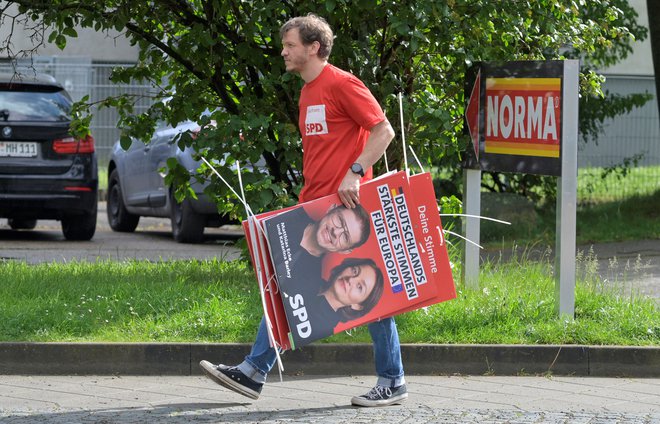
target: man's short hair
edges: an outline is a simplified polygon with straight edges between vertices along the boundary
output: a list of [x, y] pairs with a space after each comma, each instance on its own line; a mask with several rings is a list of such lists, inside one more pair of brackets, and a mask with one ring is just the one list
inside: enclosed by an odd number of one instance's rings
[[368, 239], [370, 235], [371, 227], [371, 222], [370, 217], [368, 213], [362, 205], [357, 204], [355, 208], [349, 210], [354, 212], [358, 220], [362, 226], [361, 236], [359, 239], [352, 247], [358, 247], [364, 244]]
[[298, 29], [303, 45], [309, 45], [316, 41], [321, 45], [318, 52], [318, 57], [322, 59], [327, 59], [331, 53], [334, 35], [332, 30], [325, 19], [311, 13], [306, 16], [296, 17], [290, 19], [280, 28], [280, 38], [282, 38], [286, 32], [294, 28]]
[[335, 213], [339, 213], [338, 211], [341, 209], [345, 209], [354, 213], [357, 220], [361, 227], [360, 237], [357, 241], [350, 246], [350, 249], [356, 248], [362, 245], [367, 241], [370, 236], [371, 228], [371, 222], [369, 213], [366, 210], [361, 204], [357, 204], [355, 208], [350, 209], [342, 204], [338, 205], [335, 205], [328, 211], [326, 216]]

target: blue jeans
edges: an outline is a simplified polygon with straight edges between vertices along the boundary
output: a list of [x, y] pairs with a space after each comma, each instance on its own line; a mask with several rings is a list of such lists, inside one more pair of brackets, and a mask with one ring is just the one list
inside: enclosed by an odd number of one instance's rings
[[[396, 387], [405, 383], [399, 338], [394, 318], [387, 318], [368, 325], [373, 344], [375, 365], [378, 378], [377, 385]], [[275, 350], [269, 344], [268, 335], [264, 318], [262, 318], [256, 338], [250, 353], [238, 367], [247, 376], [257, 382], [264, 383], [268, 372], [272, 369], [276, 362]]]

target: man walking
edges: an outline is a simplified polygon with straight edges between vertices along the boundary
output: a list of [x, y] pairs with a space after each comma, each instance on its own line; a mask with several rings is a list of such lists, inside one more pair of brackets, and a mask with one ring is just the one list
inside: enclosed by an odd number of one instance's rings
[[[300, 194], [300, 202], [313, 200], [336, 192], [345, 207], [351, 209], [358, 205], [360, 181], [372, 178], [371, 167], [384, 153], [395, 134], [379, 104], [363, 83], [353, 75], [327, 63], [333, 44], [333, 32], [324, 19], [311, 15], [293, 18], [283, 25], [280, 32], [283, 46], [281, 54], [288, 72], [298, 73], [305, 82], [299, 99], [299, 127], [302, 134], [304, 186]], [[368, 325], [373, 342], [375, 364], [378, 377], [375, 387], [365, 394], [351, 398], [352, 405], [367, 406], [384, 406], [402, 402], [408, 396], [405, 382], [398, 334], [393, 318], [387, 318]], [[265, 322], [263, 318], [250, 355], [238, 366], [215, 365], [203, 360], [200, 365], [206, 374], [216, 382], [246, 396], [257, 399], [266, 380], [266, 376], [276, 362], [275, 350], [269, 346]]]

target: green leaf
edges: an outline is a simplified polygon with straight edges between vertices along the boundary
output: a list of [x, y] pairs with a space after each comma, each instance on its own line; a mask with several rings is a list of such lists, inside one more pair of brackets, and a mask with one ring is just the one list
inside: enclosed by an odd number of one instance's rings
[[130, 147], [132, 143], [132, 138], [128, 135], [124, 133], [123, 132], [120, 136], [120, 145], [124, 150], [128, 150]]
[[65, 36], [61, 34], [58, 34], [55, 38], [55, 43], [57, 47], [61, 50], [65, 50], [64, 49], [66, 46], [67, 41]]
[[78, 35], [75, 29], [71, 27], [67, 27], [62, 31], [64, 35], [66, 35], [70, 37], [76, 38]]
[[274, 193], [270, 190], [260, 190], [259, 193], [259, 197], [262, 205], [270, 205], [274, 197], [273, 194]]

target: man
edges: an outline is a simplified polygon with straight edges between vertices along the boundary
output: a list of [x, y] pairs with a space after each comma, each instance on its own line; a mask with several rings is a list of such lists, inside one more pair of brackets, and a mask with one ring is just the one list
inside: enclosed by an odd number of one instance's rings
[[[360, 180], [372, 177], [371, 167], [383, 154], [395, 134], [379, 104], [361, 81], [351, 74], [339, 69], [328, 63], [333, 41], [333, 33], [326, 21], [313, 15], [291, 19], [283, 25], [280, 32], [283, 46], [281, 54], [288, 72], [298, 73], [305, 82], [299, 101], [299, 127], [302, 133], [304, 186], [300, 194], [300, 201], [308, 201], [336, 192], [347, 209], [355, 208], [359, 202]], [[367, 393], [351, 399], [352, 404], [363, 406], [381, 406], [399, 403], [408, 397], [401, 358], [399, 339], [394, 320], [389, 318], [368, 325], [373, 342], [375, 362], [378, 378], [376, 386]], [[238, 367], [216, 366], [206, 361], [199, 363], [205, 373], [216, 382], [254, 399], [258, 398], [267, 374], [275, 364], [275, 352], [269, 345], [263, 319], [250, 355]]]

